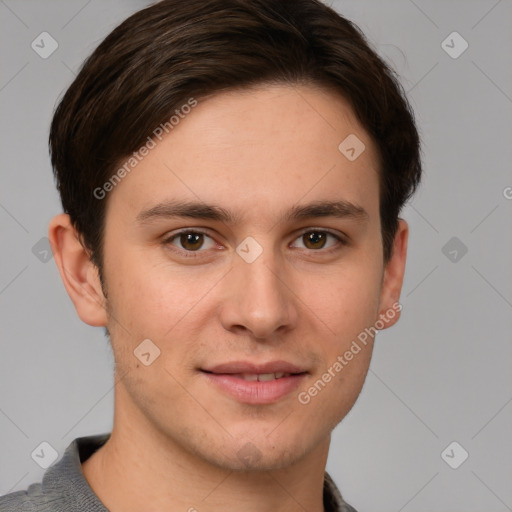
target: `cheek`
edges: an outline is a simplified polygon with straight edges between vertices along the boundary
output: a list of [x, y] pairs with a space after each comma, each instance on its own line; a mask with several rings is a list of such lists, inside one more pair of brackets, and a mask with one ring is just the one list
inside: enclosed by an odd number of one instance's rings
[[127, 251], [123, 257], [118, 250], [116, 264], [109, 267], [109, 296], [113, 315], [123, 325], [133, 338], [148, 338], [158, 340], [163, 344], [186, 327], [191, 335], [198, 322], [193, 321], [202, 311], [202, 304], [207, 302], [209, 291], [213, 289], [222, 276], [221, 272], [204, 271], [192, 266], [181, 268], [166, 261], [162, 258], [154, 263], [133, 251], [129, 256]]
[[356, 336], [360, 330], [372, 325], [377, 317], [380, 292], [380, 273], [376, 271], [377, 265], [347, 265], [335, 272], [316, 280], [311, 281], [306, 301], [311, 308], [325, 324], [331, 334], [341, 341]]

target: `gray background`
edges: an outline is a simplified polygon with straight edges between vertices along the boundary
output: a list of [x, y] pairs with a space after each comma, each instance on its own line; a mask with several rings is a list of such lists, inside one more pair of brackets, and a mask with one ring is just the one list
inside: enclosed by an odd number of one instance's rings
[[[512, 4], [511, 0], [451, 1], [336, 1], [331, 5], [360, 26], [377, 50], [397, 69], [416, 113], [423, 140], [425, 174], [422, 188], [402, 214], [411, 227], [408, 261], [402, 298], [403, 316], [396, 326], [379, 334], [368, 378], [356, 406], [334, 432], [328, 468], [348, 502], [361, 511], [512, 511], [512, 277], [512, 187], [512, 65]], [[0, 364], [0, 494], [22, 489], [41, 479], [43, 472], [30, 455], [45, 440], [60, 454], [75, 437], [111, 431], [113, 404], [113, 358], [102, 329], [83, 325], [65, 291], [52, 258], [45, 263], [44, 242], [50, 217], [61, 211], [52, 176], [47, 147], [48, 128], [55, 103], [72, 80], [79, 65], [109, 31], [132, 12], [148, 4], [144, 1], [0, 1], [0, 51], [1, 165], [0, 220], [2, 241], [0, 276], [1, 353]], [[43, 60], [30, 46], [42, 31], [48, 31], [60, 46], [51, 56]], [[470, 454], [466, 461], [453, 470], [440, 455], [454, 440]], [[470, 44], [457, 59], [447, 54], [441, 43], [455, 30]], [[461, 448], [456, 448], [447, 460], [460, 464]], [[452, 53], [461, 49], [461, 40], [448, 38]]]

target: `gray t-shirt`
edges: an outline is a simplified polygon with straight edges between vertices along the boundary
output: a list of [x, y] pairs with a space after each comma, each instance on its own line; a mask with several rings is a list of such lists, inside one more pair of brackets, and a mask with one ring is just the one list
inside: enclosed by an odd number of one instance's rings
[[[17, 491], [0, 497], [0, 512], [109, 512], [88, 484], [82, 471], [81, 464], [86, 460], [109, 439], [110, 433], [97, 435], [76, 438], [66, 449], [61, 459], [48, 468], [44, 474], [42, 483], [34, 483], [29, 486], [26, 491]], [[325, 512], [358, 512], [345, 502], [333, 481], [326, 471], [324, 482], [324, 504]]]

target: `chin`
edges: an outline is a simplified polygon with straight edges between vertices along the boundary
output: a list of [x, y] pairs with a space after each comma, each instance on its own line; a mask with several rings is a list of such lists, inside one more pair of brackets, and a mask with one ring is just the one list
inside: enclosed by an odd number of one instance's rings
[[226, 438], [218, 444], [213, 440], [206, 446], [197, 447], [194, 451], [196, 455], [212, 465], [225, 470], [239, 472], [262, 472], [280, 469], [292, 465], [300, 460], [310, 450], [306, 450], [303, 439], [294, 443], [290, 441], [290, 437], [283, 437], [270, 440], [265, 432], [258, 435], [254, 435], [250, 438], [244, 436], [239, 438], [235, 436]]
[[278, 470], [292, 465], [300, 459], [300, 455], [296, 452], [290, 451], [282, 448], [277, 451], [275, 449], [270, 452], [267, 450], [261, 450], [252, 443], [247, 441], [237, 452], [233, 453], [229, 460], [226, 460], [223, 465], [225, 469], [238, 472], [266, 472], [274, 470]]

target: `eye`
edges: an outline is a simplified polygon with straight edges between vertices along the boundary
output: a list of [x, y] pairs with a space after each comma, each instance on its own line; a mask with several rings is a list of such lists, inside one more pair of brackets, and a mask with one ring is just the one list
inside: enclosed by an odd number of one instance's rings
[[200, 231], [193, 231], [189, 230], [177, 233], [168, 238], [163, 242], [166, 244], [170, 244], [188, 252], [197, 252], [201, 249], [211, 249], [216, 243], [207, 234]]
[[[298, 247], [312, 250], [329, 249], [341, 245], [345, 245], [346, 242], [340, 237], [328, 231], [322, 230], [311, 230], [301, 234], [296, 240], [299, 240], [303, 245]], [[326, 247], [329, 237], [335, 241], [335, 242], [330, 245]]]

